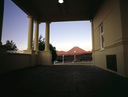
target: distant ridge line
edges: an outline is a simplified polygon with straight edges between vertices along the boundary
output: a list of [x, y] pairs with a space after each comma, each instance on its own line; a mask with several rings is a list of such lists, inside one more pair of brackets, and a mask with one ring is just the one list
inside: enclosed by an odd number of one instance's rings
[[67, 52], [65, 51], [57, 51], [57, 55], [59, 56], [66, 55], [75, 55], [73, 54], [79, 55], [83, 54], [92, 53], [92, 51], [86, 51], [77, 46], [74, 47], [68, 51]]

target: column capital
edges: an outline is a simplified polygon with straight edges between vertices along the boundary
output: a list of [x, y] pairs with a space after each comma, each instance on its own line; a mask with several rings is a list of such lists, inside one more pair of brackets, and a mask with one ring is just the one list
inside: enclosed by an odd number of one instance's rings
[[34, 23], [36, 23], [40, 24], [40, 22], [36, 20], [34, 20]]
[[34, 24], [35, 23], [41, 24], [41, 22], [37, 20], [34, 20]]
[[52, 23], [48, 21], [47, 21], [48, 22], [44, 22], [50, 24]]
[[93, 19], [91, 19], [90, 21], [92, 24], [93, 20]]
[[29, 18], [33, 18], [33, 17], [28, 15], [27, 17]]

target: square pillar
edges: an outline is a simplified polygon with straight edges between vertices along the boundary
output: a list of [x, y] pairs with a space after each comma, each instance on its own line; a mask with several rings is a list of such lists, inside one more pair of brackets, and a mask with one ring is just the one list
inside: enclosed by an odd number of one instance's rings
[[2, 36], [2, 31], [3, 19], [4, 6], [4, 0], [0, 0], [0, 45], [2, 45], [2, 40], [1, 42]]
[[47, 22], [46, 23], [45, 36], [45, 51], [50, 51], [49, 46], [49, 35], [50, 30], [49, 26], [50, 28], [50, 24], [51, 23]]
[[52, 65], [52, 55], [49, 48], [49, 27], [50, 29], [49, 24], [51, 23], [47, 22], [46, 23], [46, 27], [45, 31], [46, 29], [45, 36], [45, 50], [43, 51], [39, 51], [37, 58], [37, 64], [42, 65], [50, 65], [48, 66]]
[[91, 64], [95, 65], [95, 52], [94, 39], [94, 29], [93, 24], [93, 20], [90, 20], [91, 24], [91, 28], [92, 36], [92, 61], [93, 63]]

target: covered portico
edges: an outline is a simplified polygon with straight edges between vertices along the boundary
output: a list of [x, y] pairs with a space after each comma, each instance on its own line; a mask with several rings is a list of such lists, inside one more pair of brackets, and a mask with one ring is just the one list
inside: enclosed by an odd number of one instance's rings
[[[37, 60], [37, 64], [44, 65], [52, 65], [52, 57], [51, 52], [49, 48], [49, 41], [50, 29], [49, 31], [50, 27], [49, 29], [50, 25], [50, 22], [46, 22], [45, 35], [45, 50], [43, 51], [39, 51], [38, 47], [38, 43], [39, 29], [39, 21], [36, 20], [34, 21], [32, 16], [28, 16], [29, 20], [28, 31], [28, 41], [27, 50], [24, 50], [24, 53], [29, 54], [33, 54], [37, 55], [38, 59]], [[35, 35], [34, 40], [34, 49], [32, 49], [33, 35], [33, 20], [35, 24], [35, 34], [34, 37]]]
[[[61, 4], [58, 0], [41, 0], [43, 1], [27, 0], [23, 1], [17, 0], [12, 0], [15, 4], [19, 6], [28, 16], [29, 20], [28, 31], [28, 41], [27, 50], [25, 50], [23, 51], [27, 54], [36, 54], [38, 58], [37, 59], [37, 64], [48, 65], [52, 64], [51, 61], [52, 58], [51, 53], [49, 49], [49, 44], [50, 26], [50, 22], [63, 21], [70, 21], [87, 20], [91, 20], [95, 14], [101, 4], [102, 4], [103, 0], [94, 1], [92, 0], [89, 1], [89, 0], [86, 1], [82, 0], [79, 2], [73, 0], [73, 1], [64, 0]], [[44, 22], [46, 23], [45, 34], [45, 50], [43, 51], [39, 51], [38, 49], [38, 45], [39, 23], [41, 23]], [[34, 46], [34, 51], [32, 48], [33, 30], [33, 23], [35, 23], [35, 29]], [[96, 3], [97, 3], [97, 5], [93, 4]], [[90, 7], [93, 6], [93, 8]], [[73, 7], [70, 7], [71, 6]]]
[[[7, 62], [9, 62], [13, 64], [22, 64], [19, 62], [27, 62], [23, 64], [31, 64], [29, 65], [25, 65], [20, 67], [27, 67], [40, 64], [43, 65], [51, 65], [51, 59], [52, 57], [49, 48], [50, 22], [67, 21], [73, 21], [90, 20], [92, 24], [92, 44], [93, 50], [92, 48], [93, 56], [92, 54], [93, 60], [93, 65], [97, 66], [103, 69], [113, 72], [122, 76], [128, 77], [128, 59], [127, 61], [128, 55], [128, 26], [127, 28], [128, 22], [128, 1], [126, 0], [64, 0], [64, 2], [59, 4], [58, 0], [11, 0], [19, 7], [27, 14], [29, 19], [28, 34], [28, 41], [27, 48], [25, 51], [25, 55], [19, 57], [16, 62], [12, 61], [16, 58], [16, 54], [14, 58], [11, 56], [13, 55], [7, 55], [3, 54], [2, 50], [0, 50], [2, 53], [0, 56], [2, 60], [1, 62], [3, 65], [5, 69], [6, 67], [9, 71], [8, 67], [14, 68], [10, 70], [18, 69], [19, 69], [20, 66], [17, 68], [14, 67], [18, 65], [16, 65], [6, 66]], [[38, 41], [39, 27], [39, 23], [43, 23], [41, 22], [46, 22], [45, 41], [45, 51], [41, 52], [38, 49]], [[4, 0], [1, 0], [0, 3], [0, 45], [2, 44], [1, 42], [2, 30], [3, 12]], [[34, 50], [32, 49], [33, 27], [33, 23], [35, 23], [35, 29], [34, 46]], [[23, 59], [25, 60], [27, 61], [23, 61]]]

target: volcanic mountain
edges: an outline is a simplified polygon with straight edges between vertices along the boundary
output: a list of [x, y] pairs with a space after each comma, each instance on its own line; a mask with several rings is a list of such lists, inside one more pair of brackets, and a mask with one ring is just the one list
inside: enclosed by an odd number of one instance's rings
[[60, 56], [64, 55], [68, 55], [68, 52], [62, 51], [57, 51], [57, 55]]
[[75, 52], [76, 54], [77, 55], [86, 53], [88, 52], [78, 47], [73, 47], [72, 49], [68, 51], [69, 56], [70, 55], [74, 55]]
[[58, 56], [65, 55], [74, 55], [74, 53], [77, 55], [88, 53], [91, 53], [91, 51], [88, 52], [76, 46], [77, 47], [74, 47], [70, 50], [66, 52], [64, 51], [58, 51], [57, 54]]

